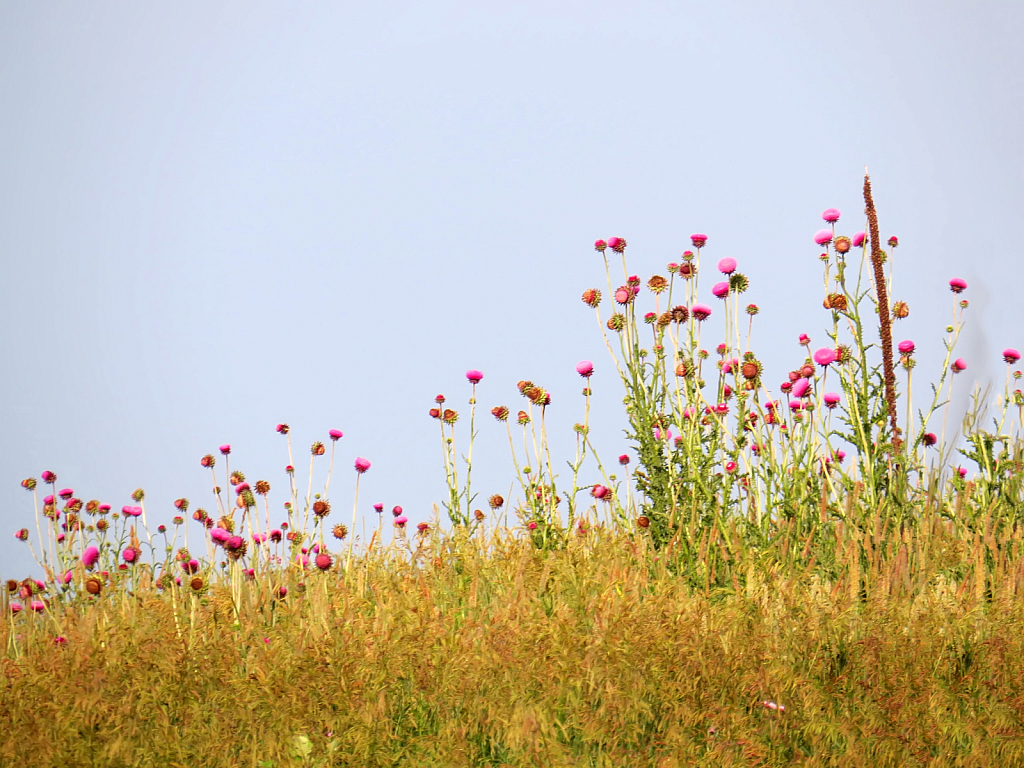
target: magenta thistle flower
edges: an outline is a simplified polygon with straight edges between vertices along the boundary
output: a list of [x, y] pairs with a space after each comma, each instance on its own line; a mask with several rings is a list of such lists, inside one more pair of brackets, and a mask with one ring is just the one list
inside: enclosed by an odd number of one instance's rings
[[911, 355], [915, 352], [916, 348], [915, 343], [910, 340], [906, 340], [898, 343], [898, 350], [901, 354], [906, 355]]
[[243, 482], [235, 486], [235, 493], [240, 494], [247, 490], [250, 490], [250, 486], [247, 482]]
[[795, 399], [789, 402], [789, 406], [792, 411], [798, 411], [802, 409], [803, 405], [801, 400]]
[[16, 602], [11, 602], [9, 605], [11, 612], [16, 614], [22, 611], [24, 607], [20, 603]]
[[44, 611], [46, 606], [44, 602], [39, 600], [33, 600], [30, 604], [31, 610], [35, 612], [40, 612]]
[[839, 394], [832, 392], [823, 394], [823, 400], [827, 408], [834, 409], [838, 405], [841, 400], [841, 398]]
[[86, 547], [82, 555], [82, 562], [85, 567], [90, 569], [95, 565], [99, 558], [99, 548], [91, 544], [90, 546]]
[[329, 432], [330, 439], [333, 441], [337, 441], [339, 439], [343, 437], [342, 431], [334, 429], [330, 429]]
[[813, 357], [815, 362], [823, 368], [836, 361], [836, 353], [834, 348], [821, 348], [814, 353]]
[[27, 541], [29, 537], [29, 532], [27, 528], [22, 528], [15, 532], [14, 537], [18, 540], [23, 541]]
[[717, 266], [720, 272], [728, 275], [733, 273], [737, 267], [737, 263], [735, 259], [731, 257], [727, 257], [720, 260]]
[[933, 433], [929, 432], [922, 435], [922, 441], [925, 446], [928, 447], [935, 445], [937, 442], [937, 436]]
[[1019, 351], [1011, 348], [1003, 349], [1002, 355], [1005, 362], [1012, 365], [1013, 364], [1020, 360], [1021, 356]]
[[318, 569], [322, 571], [328, 570], [332, 564], [332, 559], [329, 554], [325, 553], [316, 554], [315, 564]]
[[898, 245], [898, 238], [895, 236], [891, 236], [888, 241], [888, 245], [891, 247], [897, 247]]
[[70, 499], [73, 495], [73, 490], [69, 488], [60, 490], [58, 494], [61, 498], [65, 500]]
[[379, 514], [383, 513], [383, 506], [385, 506], [381, 503], [375, 503], [373, 506], [374, 510]]
[[231, 448], [230, 444], [225, 444], [218, 447], [222, 455], [229, 455], [231, 452]]
[[55, 472], [47, 471], [43, 471], [41, 474], [41, 478], [44, 483], [51, 484], [55, 482], [56, 478]]
[[123, 560], [127, 563], [132, 563], [136, 561], [138, 554], [135, 549], [131, 547], [128, 547], [123, 550], [122, 555]]
[[394, 519], [394, 524], [400, 527], [404, 527], [408, 520], [407, 516], [401, 515]]
[[952, 292], [959, 294], [967, 288], [967, 282], [960, 278], [954, 278], [949, 281], [949, 285]]
[[466, 372], [466, 376], [467, 380], [473, 384], [476, 384], [480, 382], [484, 376], [483, 373], [477, 370], [470, 370]]
[[695, 248], [701, 248], [705, 246], [708, 239], [707, 235], [703, 233], [696, 233], [691, 235], [691, 242]]
[[603, 253], [607, 247], [607, 243], [602, 239], [598, 239], [594, 245], [596, 251]]
[[966, 369], [966, 362], [961, 358], [957, 358], [951, 366], [951, 370], [955, 373], [958, 373]]
[[623, 305], [627, 304], [632, 301], [635, 295], [631, 288], [627, 286], [621, 286], [614, 293], [614, 299], [618, 304]]
[[366, 472], [370, 468], [371, 464], [369, 461], [362, 457], [358, 457], [355, 461], [354, 465], [357, 472], [361, 474]]
[[819, 245], [825, 245], [833, 240], [833, 234], [831, 230], [827, 229], [823, 229], [815, 232], [814, 239], [815, 243]]
[[712, 288], [712, 294], [718, 298], [723, 299], [728, 296], [730, 287], [728, 281], [715, 284]]
[[608, 496], [610, 492], [608, 488], [599, 484], [595, 484], [591, 490], [591, 495], [595, 498], [600, 500], [604, 500]]
[[810, 343], [810, 337], [806, 334], [800, 334], [798, 338], [799, 343], [804, 346], [808, 346]]
[[838, 209], [834, 208], [830, 208], [825, 210], [822, 214], [822, 219], [827, 222], [834, 223], [839, 220], [841, 213]]
[[627, 245], [625, 240], [620, 237], [612, 237], [608, 239], [607, 245], [614, 251], [618, 253], [622, 253]]
[[866, 233], [862, 231], [855, 234], [852, 239], [852, 246], [857, 247], [862, 247], [865, 243], [866, 237]]
[[275, 428], [277, 432], [282, 434], [287, 435], [289, 431], [289, 425], [284, 423], [278, 423]]
[[737, 467], [736, 463], [732, 461], [728, 461], [724, 466], [726, 472], [731, 473], [735, 471]]
[[690, 310], [691, 315], [699, 322], [706, 320], [712, 313], [711, 308], [703, 304], [694, 304]]
[[625, 466], [629, 464], [631, 458], [626, 454], [624, 454], [619, 456], [618, 460], [621, 465]]
[[593, 374], [593, 364], [589, 361], [582, 361], [577, 364], [576, 369], [577, 372], [581, 377], [588, 378]]
[[794, 398], [802, 398], [807, 392], [810, 385], [808, 379], [801, 378], [793, 383], [790, 393]]
[[219, 527], [210, 528], [210, 538], [218, 544], [223, 544], [231, 538], [231, 533], [224, 529]]

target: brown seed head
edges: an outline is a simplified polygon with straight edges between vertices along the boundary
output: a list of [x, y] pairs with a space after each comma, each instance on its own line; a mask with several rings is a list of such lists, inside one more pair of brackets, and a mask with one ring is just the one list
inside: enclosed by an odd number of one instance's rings
[[336, 539], [343, 540], [347, 535], [347, 527], [343, 524], [336, 524], [332, 530], [333, 535]]
[[903, 301], [898, 301], [893, 306], [893, 316], [894, 320], [906, 318], [909, 314], [909, 307], [907, 303]]
[[331, 508], [329, 502], [326, 500], [318, 500], [313, 503], [312, 508], [315, 516], [322, 518], [328, 515]]
[[90, 577], [85, 584], [85, 588], [88, 593], [94, 595], [99, 595], [102, 589], [102, 582], [96, 577]]
[[760, 372], [760, 365], [755, 361], [747, 361], [741, 365], [741, 374], [748, 381], [756, 378]]
[[654, 294], [659, 294], [668, 288], [668, 280], [662, 276], [658, 275], [653, 275], [648, 282], [648, 287]]
[[255, 483], [254, 489], [257, 494], [262, 495], [266, 495], [270, 491], [271, 487], [268, 481], [260, 480]]
[[190, 586], [193, 590], [197, 592], [203, 589], [204, 585], [204, 582], [202, 578], [197, 576], [190, 580]]
[[648, 528], [650, 524], [650, 520], [645, 516], [641, 516], [637, 518], [637, 524], [642, 528]]
[[477, 521], [483, 521], [485, 518], [485, 514], [480, 510], [478, 509], [474, 511], [474, 515]]
[[502, 507], [504, 503], [504, 499], [500, 495], [496, 494], [491, 496], [488, 502], [491, 509], [496, 510]]

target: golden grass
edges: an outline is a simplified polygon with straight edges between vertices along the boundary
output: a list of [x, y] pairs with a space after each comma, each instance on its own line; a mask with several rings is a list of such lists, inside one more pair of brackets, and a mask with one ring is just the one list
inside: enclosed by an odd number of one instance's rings
[[[562, 551], [541, 552], [501, 531], [489, 541], [439, 538], [414, 562], [378, 553], [357, 561], [350, 571], [291, 573], [287, 599], [272, 600], [280, 573], [243, 583], [237, 605], [226, 581], [197, 596], [186, 589], [107, 589], [99, 599], [3, 620], [0, 766], [772, 766], [1024, 766], [1024, 564], [1020, 530], [970, 532], [927, 511], [917, 525], [885, 532], [876, 527], [839, 526], [799, 539], [781, 525], [771, 548], [758, 552], [725, 545], [738, 540], [730, 527], [705, 542], [705, 558], [681, 576], [639, 536], [595, 527]], [[819, 551], [835, 553], [833, 564], [815, 562]]]

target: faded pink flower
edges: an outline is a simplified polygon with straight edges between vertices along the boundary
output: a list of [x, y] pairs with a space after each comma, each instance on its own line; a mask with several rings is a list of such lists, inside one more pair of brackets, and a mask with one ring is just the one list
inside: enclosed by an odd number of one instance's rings
[[403, 527], [407, 523], [408, 519], [405, 515], [400, 515], [394, 519], [394, 524], [400, 527]]
[[814, 239], [815, 243], [819, 245], [824, 245], [830, 242], [833, 238], [833, 232], [829, 229], [823, 229], [815, 232]]
[[706, 320], [712, 313], [711, 308], [703, 304], [694, 304], [690, 310], [692, 316], [699, 322]]
[[484, 376], [483, 373], [478, 370], [470, 370], [466, 372], [466, 376], [467, 380], [473, 384], [476, 384], [480, 382]]
[[354, 465], [357, 472], [361, 474], [366, 472], [370, 468], [371, 464], [369, 461], [362, 457], [358, 457], [355, 461]]
[[825, 210], [822, 214], [822, 219], [827, 222], [834, 223], [839, 220], [841, 213], [838, 209], [834, 208], [830, 208]]
[[581, 361], [576, 365], [576, 370], [579, 375], [585, 378], [589, 378], [593, 372], [593, 364], [589, 361]]
[[731, 274], [737, 269], [737, 263], [735, 259], [731, 257], [727, 257], [720, 260], [717, 265], [720, 272], [724, 274]]

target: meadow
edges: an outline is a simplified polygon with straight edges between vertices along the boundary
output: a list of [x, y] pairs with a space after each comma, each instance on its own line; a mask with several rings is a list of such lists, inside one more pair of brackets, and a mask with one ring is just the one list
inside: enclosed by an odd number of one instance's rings
[[[545, 412], [552, 394], [533, 381], [518, 382], [521, 404], [476, 407], [480, 370], [465, 373], [471, 394], [462, 414], [440, 395], [423, 416], [438, 430], [448, 492], [430, 521], [412, 527], [400, 508], [375, 507], [379, 526], [357, 547], [358, 479], [372, 467], [362, 456], [344, 468], [357, 474], [351, 526], [329, 494], [340, 430], [311, 445], [308, 480], [295, 460], [288, 424], [275, 425], [290, 457], [284, 490], [232, 468], [230, 444], [197, 461], [212, 480], [209, 511], [180, 498], [170, 521], [149, 523], [143, 488], [121, 509], [79, 497], [50, 470], [21, 482], [34, 502], [34, 520], [15, 532], [39, 562], [38, 576], [5, 578], [0, 626], [0, 764], [36, 766], [927, 766], [1024, 766], [1024, 546], [1019, 352], [1007, 347], [1005, 387], [990, 404], [974, 389], [974, 405], [960, 425], [948, 423], [953, 386], [962, 387], [969, 364], [954, 351], [969, 307], [964, 279], [949, 279], [953, 315], [931, 400], [915, 409], [911, 396], [916, 344], [893, 337], [911, 308], [889, 296], [897, 238], [882, 240], [869, 179], [864, 178], [865, 231], [841, 234], [839, 210], [827, 209], [813, 242], [820, 247], [826, 343], [801, 338], [793, 369], [770, 383], [750, 339], [759, 308], [741, 299], [750, 284], [734, 258], [708, 259], [708, 235], [695, 233], [679, 260], [645, 281], [628, 271], [624, 238], [596, 241], [605, 286], [582, 291], [584, 311], [593, 312], [622, 385], [628, 428], [620, 456], [600, 457], [590, 439], [591, 361], [577, 363], [585, 406], [572, 460], [551, 457]], [[482, 498], [472, 485], [473, 445], [481, 419], [494, 419], [508, 435], [514, 495]], [[726, 319], [722, 338], [703, 339], [704, 321], [717, 312]]]

